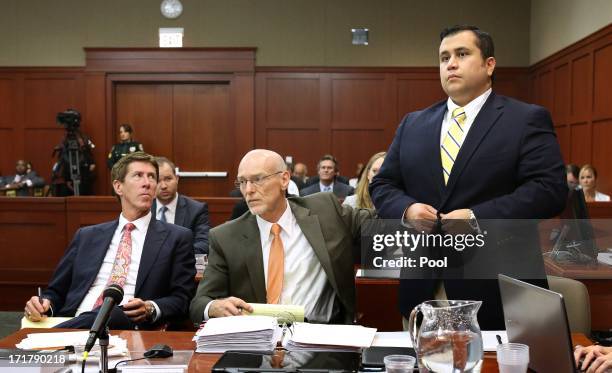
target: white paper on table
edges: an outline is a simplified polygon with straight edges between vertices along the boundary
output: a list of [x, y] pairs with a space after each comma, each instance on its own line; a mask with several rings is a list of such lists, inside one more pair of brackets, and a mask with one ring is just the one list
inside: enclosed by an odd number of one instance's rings
[[495, 352], [499, 343], [496, 336], [498, 335], [502, 338], [502, 343], [508, 343], [508, 339], [507, 334], [505, 330], [498, 330], [496, 331], [482, 331], [483, 347], [484, 351], [489, 352]]
[[337, 346], [346, 346], [362, 348], [370, 347], [376, 333], [376, 328], [369, 328], [357, 325], [341, 325], [313, 324], [296, 322], [293, 326], [293, 332], [291, 335], [291, 341], [295, 343], [302, 344]]
[[[413, 347], [410, 337], [408, 332], [377, 332], [371, 346], [394, 347]], [[496, 335], [500, 335], [503, 343], [508, 343], [508, 338], [505, 330], [498, 330], [496, 331], [482, 331], [483, 347], [484, 351], [490, 352], [494, 352], [498, 343]]]
[[252, 332], [271, 329], [272, 330], [277, 327], [277, 322], [276, 318], [268, 316], [230, 316], [228, 317], [212, 318], [206, 322], [203, 328], [197, 331], [196, 336], [208, 336], [238, 333]]
[[410, 337], [409, 332], [400, 331], [396, 332], [377, 332], [372, 343], [372, 346], [389, 347], [403, 347], [412, 348], [412, 342]]

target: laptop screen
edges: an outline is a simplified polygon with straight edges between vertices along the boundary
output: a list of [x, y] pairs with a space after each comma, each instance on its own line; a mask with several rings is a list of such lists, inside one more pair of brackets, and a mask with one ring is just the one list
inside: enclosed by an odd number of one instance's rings
[[499, 283], [504, 313], [504, 318], [509, 342], [527, 344], [530, 349], [530, 360], [529, 367], [537, 372], [575, 372], [572, 344], [565, 306], [562, 295], [558, 293], [500, 274]]

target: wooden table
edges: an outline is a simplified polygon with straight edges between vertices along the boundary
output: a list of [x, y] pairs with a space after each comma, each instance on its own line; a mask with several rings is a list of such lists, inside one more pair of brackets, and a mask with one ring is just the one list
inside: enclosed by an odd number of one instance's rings
[[[144, 351], [151, 347], [157, 343], [163, 343], [169, 345], [175, 350], [193, 350], [196, 344], [191, 340], [194, 334], [193, 332], [171, 332], [149, 331], [111, 331], [111, 335], [116, 335], [127, 340], [129, 351]], [[210, 372], [216, 361], [220, 358], [221, 354], [194, 354], [189, 365], [188, 372]], [[12, 348], [30, 333], [68, 331], [70, 330], [52, 329], [22, 329], [1, 340], [0, 341], [0, 348]], [[494, 373], [498, 372], [497, 362], [494, 353], [485, 353], [482, 370], [483, 373]], [[591, 343], [583, 334], [572, 334], [573, 344], [590, 345]]]

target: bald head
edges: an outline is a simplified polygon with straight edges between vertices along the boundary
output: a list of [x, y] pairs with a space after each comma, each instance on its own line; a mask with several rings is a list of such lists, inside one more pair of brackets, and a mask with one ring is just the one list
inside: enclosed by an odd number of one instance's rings
[[239, 165], [238, 172], [240, 175], [240, 170], [246, 166], [244, 165], [260, 164], [270, 173], [282, 171], [286, 171], [287, 169], [286, 165], [281, 156], [277, 153], [273, 151], [265, 149], [255, 149], [248, 152], [242, 159]]
[[279, 154], [269, 150], [263, 149], [257, 149], [249, 152], [244, 156], [239, 165], [238, 170], [237, 180], [240, 184], [240, 190], [244, 197], [251, 213], [260, 217], [270, 222], [276, 223], [286, 208], [285, 192], [288, 187], [290, 176], [285, 163]]

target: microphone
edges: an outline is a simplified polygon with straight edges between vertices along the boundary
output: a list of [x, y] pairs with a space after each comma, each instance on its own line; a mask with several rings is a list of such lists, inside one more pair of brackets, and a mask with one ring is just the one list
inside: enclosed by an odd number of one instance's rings
[[99, 309], [98, 314], [90, 330], [90, 334], [85, 346], [84, 353], [89, 353], [93, 347], [101, 331], [105, 328], [113, 308], [116, 304], [120, 304], [123, 298], [124, 294], [123, 288], [117, 284], [111, 284], [103, 291], [103, 304]]

